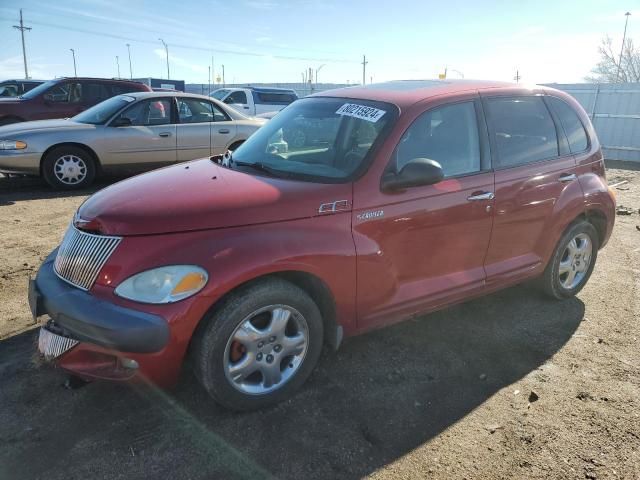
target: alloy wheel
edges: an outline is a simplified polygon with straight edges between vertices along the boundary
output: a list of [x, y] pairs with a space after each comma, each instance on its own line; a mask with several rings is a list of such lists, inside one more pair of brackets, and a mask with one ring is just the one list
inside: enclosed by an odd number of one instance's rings
[[571, 239], [566, 246], [563, 252], [559, 265], [558, 271], [560, 283], [564, 288], [570, 290], [576, 288], [582, 281], [585, 277], [590, 267], [593, 247], [590, 237], [585, 233], [580, 233]]

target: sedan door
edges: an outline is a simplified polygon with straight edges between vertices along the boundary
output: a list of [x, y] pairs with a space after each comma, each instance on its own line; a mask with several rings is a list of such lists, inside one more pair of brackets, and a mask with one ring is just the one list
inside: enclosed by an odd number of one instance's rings
[[204, 99], [189, 97], [178, 97], [178, 111], [179, 123], [177, 127], [177, 151], [178, 161], [184, 161], [224, 153], [230, 142], [236, 135], [236, 124], [221, 110], [212, 102]]
[[129, 107], [111, 122], [104, 130], [104, 136], [101, 142], [101, 159], [103, 166], [108, 168], [139, 169], [147, 169], [176, 162], [176, 124], [172, 121], [173, 97], [159, 97], [138, 101]]
[[483, 289], [486, 276], [483, 265], [491, 234], [494, 180], [490, 165], [485, 126], [479, 101], [475, 95], [469, 95], [466, 101], [438, 106], [419, 115], [405, 132], [392, 155], [388, 169], [398, 172], [410, 160], [420, 158], [436, 159], [442, 166], [446, 178], [439, 183], [389, 192], [379, 192], [373, 195], [354, 190], [353, 230], [357, 253], [357, 296], [359, 329], [392, 322], [462, 298]]

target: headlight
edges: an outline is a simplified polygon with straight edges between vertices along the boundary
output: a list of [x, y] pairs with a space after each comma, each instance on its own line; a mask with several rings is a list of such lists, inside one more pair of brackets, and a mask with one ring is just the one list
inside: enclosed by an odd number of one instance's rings
[[21, 141], [5, 140], [0, 140], [0, 150], [21, 150], [27, 148], [27, 144], [26, 143]]
[[208, 278], [207, 272], [199, 267], [191, 265], [172, 265], [153, 269], [133, 275], [121, 283], [115, 290], [115, 294], [127, 299], [145, 303], [159, 304], [175, 302], [189, 297], [197, 293], [206, 285]]

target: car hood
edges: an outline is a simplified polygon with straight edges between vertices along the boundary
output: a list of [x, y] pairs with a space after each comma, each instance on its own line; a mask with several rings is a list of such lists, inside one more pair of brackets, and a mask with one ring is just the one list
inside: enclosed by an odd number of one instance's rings
[[233, 227], [269, 223], [318, 216], [320, 204], [344, 200], [351, 206], [351, 184], [325, 184], [279, 179], [271, 177], [254, 175], [222, 167], [207, 159], [200, 159], [161, 169], [122, 181], [97, 192], [82, 204], [74, 220], [77, 227], [110, 235], [146, 235]]
[[31, 121], [15, 123], [0, 127], [0, 135], [5, 136], [15, 134], [22, 134], [45, 130], [48, 131], [52, 129], [64, 130], [71, 129], [91, 129], [95, 128], [95, 125], [79, 123], [66, 119], [54, 119], [50, 120]]

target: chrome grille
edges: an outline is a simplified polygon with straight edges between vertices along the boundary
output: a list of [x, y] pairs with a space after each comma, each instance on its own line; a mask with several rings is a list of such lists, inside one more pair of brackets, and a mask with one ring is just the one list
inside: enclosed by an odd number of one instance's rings
[[58, 276], [69, 283], [86, 291], [91, 288], [100, 270], [121, 241], [121, 237], [98, 235], [83, 232], [71, 225], [67, 231], [59, 248], [54, 264], [54, 270]]

